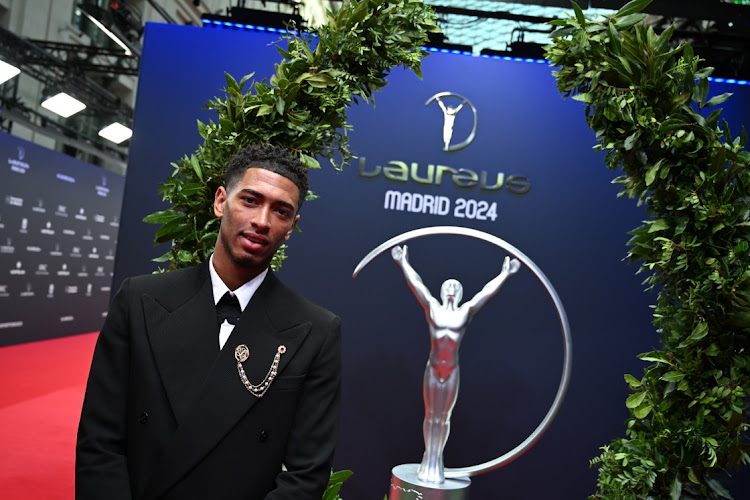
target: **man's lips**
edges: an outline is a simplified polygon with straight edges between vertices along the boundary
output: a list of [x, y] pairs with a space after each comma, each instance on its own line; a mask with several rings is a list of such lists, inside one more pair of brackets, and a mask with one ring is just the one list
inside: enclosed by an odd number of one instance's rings
[[267, 237], [256, 233], [242, 233], [241, 236], [246, 240], [251, 243], [258, 245], [264, 245], [262, 246], [268, 245], [269, 241]]

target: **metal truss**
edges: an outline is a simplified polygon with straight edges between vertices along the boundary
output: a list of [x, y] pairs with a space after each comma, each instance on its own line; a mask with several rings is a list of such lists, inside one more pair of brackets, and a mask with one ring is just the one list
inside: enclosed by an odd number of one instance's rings
[[[125, 55], [122, 49], [112, 49], [74, 44], [29, 39], [28, 42], [43, 50], [64, 67], [70, 65], [83, 72], [92, 73], [111, 74], [137, 76], [139, 67], [138, 57]], [[49, 57], [40, 58], [38, 53], [28, 55], [27, 61], [31, 64], [47, 64], [52, 62]]]
[[[113, 57], [117, 54], [108, 54], [107, 49], [28, 40], [17, 36], [4, 28], [0, 28], [0, 52], [7, 61], [19, 67], [24, 73], [37, 80], [50, 89], [57, 89], [70, 92], [84, 98], [88, 106], [99, 115], [109, 116], [126, 124], [131, 124], [134, 109], [122, 102], [120, 98], [86, 75], [86, 65], [93, 65], [104, 73], [105, 65], [91, 62], [73, 60], [77, 54], [93, 54]], [[107, 74], [118, 74], [110, 65]], [[121, 61], [127, 56], [119, 55]], [[131, 72], [133, 62], [128, 62], [131, 66]]]

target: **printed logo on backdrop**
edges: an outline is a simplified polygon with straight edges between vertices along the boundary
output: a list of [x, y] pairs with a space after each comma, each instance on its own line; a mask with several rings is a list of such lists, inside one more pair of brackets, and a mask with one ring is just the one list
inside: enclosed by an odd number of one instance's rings
[[103, 197], [107, 197], [110, 191], [110, 190], [107, 186], [107, 180], [106, 176], [102, 176], [102, 180], [101, 185], [99, 185], [95, 186], [96, 192], [98, 196]]
[[21, 292], [20, 295], [22, 297], [31, 297], [35, 296], [35, 293], [33, 292], [31, 283], [27, 283], [25, 291]]
[[[466, 147], [473, 142], [476, 135], [478, 121], [476, 109], [470, 101], [461, 95], [448, 92], [440, 92], [429, 98], [425, 104], [427, 106], [434, 102], [438, 104], [443, 114], [443, 131], [442, 135], [443, 145], [443, 151], [457, 151]], [[458, 114], [465, 108], [471, 112], [473, 120], [473, 125], [470, 134], [464, 141], [457, 143], [453, 143], [454, 126]], [[452, 101], [459, 101], [455, 106]]]
[[56, 175], [56, 178], [65, 182], [71, 183], [75, 183], [76, 182], [75, 178], [69, 175], [58, 172]]
[[0, 246], [0, 253], [5, 254], [13, 254], [15, 250], [15, 248], [12, 243], [12, 239], [11, 238], [7, 238], [7, 244], [5, 245]]
[[70, 272], [66, 263], [63, 263], [60, 269], [60, 270], [57, 271], [57, 275], [60, 276], [70, 276]]
[[[477, 110], [468, 98], [452, 92], [440, 92], [427, 99], [425, 106], [431, 105], [442, 112], [442, 153], [451, 153], [449, 166], [439, 162], [423, 163], [401, 159], [388, 161], [385, 165], [368, 165], [367, 157], [359, 157], [359, 178], [387, 181], [421, 188], [451, 186], [464, 192], [473, 191], [472, 196], [453, 198], [447, 195], [389, 189], [384, 193], [383, 210], [398, 211], [493, 222], [498, 219], [497, 196], [504, 193], [519, 196], [525, 195], [531, 190], [531, 182], [526, 176], [506, 173], [492, 168], [455, 165], [461, 160], [454, 153], [469, 146], [476, 137], [478, 125]], [[457, 119], [463, 126], [470, 120], [473, 125], [466, 136], [457, 136]], [[465, 134], [467, 127], [462, 126], [460, 134]]]
[[14, 269], [11, 269], [10, 272], [11, 275], [20, 276], [25, 275], [26, 273], [25, 269], [23, 269], [23, 265], [21, 261], [17, 261]]
[[26, 152], [24, 147], [18, 145], [17, 150], [17, 158], [11, 158], [9, 157], [7, 161], [11, 171], [22, 174], [25, 174], [30, 167], [29, 163], [23, 161], [25, 157]]
[[11, 206], [23, 207], [23, 198], [18, 197], [10, 195], [5, 196], [5, 203]]

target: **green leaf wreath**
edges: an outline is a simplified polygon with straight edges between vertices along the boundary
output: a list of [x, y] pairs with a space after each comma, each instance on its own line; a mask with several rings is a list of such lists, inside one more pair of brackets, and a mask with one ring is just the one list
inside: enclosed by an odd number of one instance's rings
[[[205, 260], [214, 249], [219, 223], [213, 212], [214, 193], [222, 183], [225, 166], [233, 153], [251, 143], [264, 142], [285, 147], [297, 155], [308, 168], [320, 168], [319, 159], [326, 159], [339, 170], [354, 157], [348, 146], [346, 110], [354, 103], [373, 102], [374, 93], [387, 84], [386, 77], [396, 65], [412, 70], [421, 78], [421, 60], [428, 54], [421, 47], [427, 40], [427, 33], [438, 31], [433, 11], [421, 1], [346, 0], [336, 14], [328, 13], [328, 23], [307, 33], [290, 32], [286, 37], [286, 49], [278, 48], [283, 58], [268, 81], [252, 81], [253, 73], [238, 81], [226, 73], [225, 95], [207, 102], [207, 107], [218, 114], [217, 122], [198, 123], [198, 130], [204, 142], [195, 152], [172, 164], [174, 171], [159, 190], [171, 208], [148, 215], [143, 221], [162, 225], [155, 234], [155, 245], [172, 241], [170, 250], [155, 261], [169, 263], [169, 269], [193, 266]], [[278, 269], [285, 257], [283, 245], [273, 258], [272, 269]], [[309, 192], [306, 199], [315, 198]]]
[[662, 347], [638, 357], [649, 364], [642, 378], [624, 375], [631, 392], [625, 403], [630, 412], [625, 438], [613, 440], [591, 464], [599, 469], [597, 499], [657, 499], [732, 498], [721, 482], [721, 476], [748, 463], [748, 392], [750, 388], [750, 254], [747, 249], [750, 236], [750, 154], [744, 149], [746, 134], [733, 138], [718, 106], [731, 95], [709, 96], [708, 76], [712, 73], [687, 43], [676, 47], [671, 41], [673, 26], [659, 34], [642, 22], [646, 14], [639, 13], [651, 0], [633, 0], [612, 16], [589, 21], [574, 2], [574, 17], [552, 21], [557, 27], [545, 57], [559, 69], [554, 72], [560, 92], [586, 104], [586, 120], [597, 137], [597, 150], [606, 152], [606, 166], [623, 173], [613, 181], [621, 186], [620, 194], [636, 199], [650, 217], [631, 232], [628, 260], [639, 263], [648, 288], [658, 292], [653, 319]]

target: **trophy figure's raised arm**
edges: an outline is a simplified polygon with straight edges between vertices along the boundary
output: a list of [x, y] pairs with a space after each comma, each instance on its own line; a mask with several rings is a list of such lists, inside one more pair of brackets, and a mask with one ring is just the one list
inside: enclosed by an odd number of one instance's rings
[[431, 349], [424, 376], [423, 394], [425, 407], [425, 416], [423, 427], [425, 450], [417, 475], [419, 480], [431, 483], [443, 483], [445, 479], [443, 460], [443, 453], [450, 431], [450, 417], [457, 398], [459, 386], [459, 371], [458, 348], [468, 325], [476, 314], [500, 289], [507, 278], [519, 271], [520, 261], [505, 257], [500, 274], [490, 281], [471, 300], [459, 305], [462, 298], [463, 288], [460, 282], [454, 279], [446, 280], [441, 287], [441, 303], [432, 296], [419, 275], [410, 264], [408, 258], [408, 247], [393, 246], [391, 253], [394, 260], [402, 269], [409, 286], [425, 311], [430, 333]]

